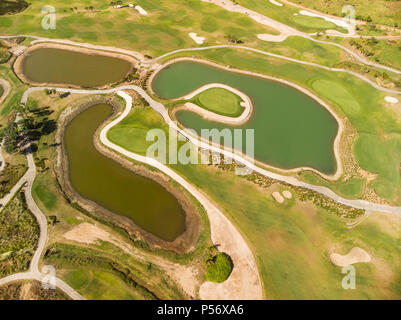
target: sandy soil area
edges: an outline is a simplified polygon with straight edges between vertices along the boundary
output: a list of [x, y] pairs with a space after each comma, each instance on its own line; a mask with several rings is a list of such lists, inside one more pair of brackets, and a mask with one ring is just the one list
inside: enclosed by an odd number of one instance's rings
[[385, 97], [385, 101], [386, 101], [390, 103], [394, 103], [393, 104], [400, 102], [399, 101], [397, 98], [389, 96], [387, 96]]
[[268, 34], [259, 34], [258, 33], [257, 38], [264, 41], [273, 42], [281, 42], [285, 40], [286, 40], [289, 35], [287, 34], [274, 35]]
[[146, 10], [145, 10], [140, 6], [138, 5], [134, 7], [141, 15], [146, 15], [148, 14]]
[[284, 199], [282, 195], [278, 192], [274, 192], [273, 191], [272, 196], [275, 200], [276, 201], [279, 203], [283, 203], [284, 201]]
[[0, 107], [5, 100], [8, 96], [11, 90], [11, 86], [10, 85], [5, 79], [1, 78], [0, 79], [0, 85], [3, 87], [4, 91], [1, 97], [0, 98]]
[[366, 262], [370, 262], [371, 258], [369, 254], [364, 250], [358, 247], [355, 247], [351, 249], [351, 250], [348, 254], [344, 255], [333, 253], [330, 256], [331, 262], [337, 266], [341, 266], [341, 267], [350, 265], [355, 263]]
[[273, 0], [268, 0], [273, 4], [279, 6], [283, 6], [283, 4], [277, 1]]
[[195, 43], [199, 44], [199, 45], [204, 43], [205, 39], [205, 37], [197, 36], [197, 33], [191, 32], [188, 34], [195, 42]]
[[290, 199], [292, 198], [292, 195], [290, 191], [286, 190], [282, 192], [282, 193], [285, 198]]

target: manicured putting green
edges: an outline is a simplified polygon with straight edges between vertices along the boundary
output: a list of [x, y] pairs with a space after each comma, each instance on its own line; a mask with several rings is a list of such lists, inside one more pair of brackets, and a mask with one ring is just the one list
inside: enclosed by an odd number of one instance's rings
[[355, 99], [344, 87], [340, 85], [335, 82], [327, 80], [317, 80], [312, 83], [313, 89], [317, 91], [321, 95], [326, 97], [334, 102], [339, 105], [346, 114], [353, 115], [357, 114], [361, 108], [359, 104]]
[[223, 88], [211, 88], [202, 92], [194, 98], [193, 102], [204, 108], [208, 110], [219, 114], [233, 117], [238, 116], [243, 112], [244, 108], [239, 104], [243, 101], [239, 96], [230, 91]]

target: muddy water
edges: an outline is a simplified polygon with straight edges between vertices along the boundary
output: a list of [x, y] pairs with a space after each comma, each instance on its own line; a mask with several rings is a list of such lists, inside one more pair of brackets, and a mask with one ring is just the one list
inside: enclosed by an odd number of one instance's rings
[[23, 58], [22, 65], [22, 71], [26, 78], [33, 82], [42, 83], [67, 84], [78, 85], [84, 87], [98, 87], [113, 83], [124, 79], [131, 69], [133, 64], [125, 60], [107, 56], [99, 55], [93, 55], [67, 50], [52, 48], [38, 48], [29, 53]]
[[70, 169], [70, 178], [73, 188], [84, 197], [97, 203], [110, 211], [129, 218], [141, 228], [166, 241], [172, 241], [185, 230], [185, 214], [176, 198], [159, 184], [152, 180], [138, 175], [125, 168], [120, 164], [98, 152], [93, 143], [93, 138], [97, 129], [112, 113], [112, 107], [107, 104], [97, 104], [80, 113], [66, 126], [65, 140]]

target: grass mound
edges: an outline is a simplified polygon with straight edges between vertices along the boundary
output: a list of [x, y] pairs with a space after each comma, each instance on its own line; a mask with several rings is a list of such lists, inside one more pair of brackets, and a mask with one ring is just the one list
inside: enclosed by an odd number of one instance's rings
[[230, 258], [227, 254], [223, 253], [219, 253], [211, 259], [208, 259], [206, 263], [207, 265], [206, 279], [209, 281], [220, 283], [225, 281], [232, 272], [232, 263]]
[[240, 104], [242, 100], [239, 96], [223, 88], [211, 88], [204, 91], [195, 97], [193, 102], [198, 105], [210, 111], [223, 115], [235, 117], [240, 115], [244, 109]]

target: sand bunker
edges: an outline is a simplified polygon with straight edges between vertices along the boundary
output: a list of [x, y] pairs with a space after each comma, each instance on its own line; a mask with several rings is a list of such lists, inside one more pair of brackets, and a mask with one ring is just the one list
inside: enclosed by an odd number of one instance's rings
[[138, 6], [133, 7], [142, 15], [146, 15], [148, 14], [147, 11], [146, 11], [141, 7], [137, 5]]
[[342, 27], [348, 29], [349, 27], [349, 26], [344, 20], [340, 19], [336, 19], [328, 17], [315, 13], [304, 10], [301, 10], [299, 13], [302, 15], [313, 17], [322, 18], [327, 21], [330, 22], [331, 22], [340, 27]]
[[369, 254], [364, 250], [358, 247], [355, 247], [351, 249], [351, 250], [348, 254], [344, 255], [333, 253], [330, 256], [331, 262], [337, 266], [339, 266], [344, 267], [355, 263], [364, 262], [370, 262], [371, 258]]
[[389, 96], [387, 96], [385, 97], [385, 101], [386, 101], [390, 103], [394, 103], [392, 104], [398, 103], [399, 100], [397, 98]]
[[282, 192], [282, 193], [285, 198], [290, 199], [292, 198], [292, 195], [290, 191], [286, 190]]
[[278, 2], [274, 0], [268, 0], [273, 4], [279, 6], [283, 6], [283, 4]]
[[190, 35], [189, 36], [198, 44], [203, 44], [205, 39], [205, 37], [201, 37], [197, 36], [197, 33], [192, 32], [188, 34]]
[[278, 192], [273, 192], [272, 195], [275, 200], [279, 203], [283, 203], [284, 201], [284, 199], [282, 195]]
[[264, 41], [275, 42], [281, 42], [285, 40], [288, 36], [288, 34], [273, 35], [269, 34], [259, 34], [258, 33], [257, 38]]

